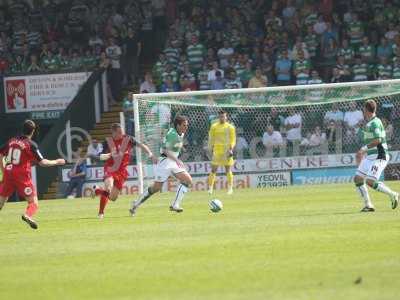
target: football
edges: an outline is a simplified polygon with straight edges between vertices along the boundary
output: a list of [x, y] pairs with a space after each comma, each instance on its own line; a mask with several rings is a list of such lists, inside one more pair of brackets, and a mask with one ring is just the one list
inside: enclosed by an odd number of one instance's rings
[[215, 199], [211, 200], [209, 204], [210, 208], [211, 211], [215, 213], [216, 213], [222, 210], [223, 209], [223, 205], [221, 201], [218, 199]]

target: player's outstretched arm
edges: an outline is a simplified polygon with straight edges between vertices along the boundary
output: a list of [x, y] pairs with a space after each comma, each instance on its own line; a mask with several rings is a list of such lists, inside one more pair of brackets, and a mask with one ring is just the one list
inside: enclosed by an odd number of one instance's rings
[[158, 161], [158, 160], [154, 155], [150, 149], [146, 144], [142, 143], [137, 143], [138, 146], [145, 152], [146, 152], [147, 156], [154, 162], [152, 163], [157, 163]]
[[60, 159], [62, 158], [54, 160], [42, 159], [39, 163], [39, 165], [42, 167], [49, 167], [65, 165], [66, 162], [65, 159]]

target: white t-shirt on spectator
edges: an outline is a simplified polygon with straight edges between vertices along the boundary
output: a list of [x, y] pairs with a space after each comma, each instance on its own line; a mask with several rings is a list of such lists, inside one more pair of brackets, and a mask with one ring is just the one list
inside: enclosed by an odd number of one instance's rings
[[236, 145], [235, 147], [237, 151], [240, 151], [245, 150], [249, 148], [249, 146], [245, 138], [240, 136], [238, 137], [237, 138]]
[[340, 111], [328, 111], [325, 115], [324, 119], [330, 121], [332, 121], [331, 120], [336, 122], [341, 121], [343, 121], [344, 117], [344, 113], [343, 112], [339, 110]]
[[154, 93], [156, 92], [156, 88], [155, 85], [146, 81], [145, 81], [141, 83], [140, 88], [140, 93], [143, 93], [145, 91], [148, 93]]
[[99, 142], [95, 148], [93, 145], [94, 144], [89, 144], [89, 146], [87, 148], [87, 153], [88, 157], [90, 155], [97, 156], [101, 154], [103, 150], [103, 145], [100, 143]]
[[111, 67], [114, 69], [119, 69], [121, 68], [120, 63], [120, 57], [122, 53], [121, 48], [117, 45], [113, 45], [115, 46], [110, 46], [106, 48], [106, 54], [109, 59], [110, 57], [111, 63]]
[[320, 35], [326, 31], [327, 27], [326, 23], [324, 22], [317, 22], [313, 27], [315, 32]]
[[208, 72], [208, 81], [212, 81], [216, 79], [216, 71], [219, 71], [221, 73], [221, 77], [224, 78], [224, 71], [220, 69], [216, 69], [218, 70], [212, 70]]
[[221, 68], [226, 68], [229, 64], [228, 58], [234, 53], [234, 49], [232, 48], [220, 48], [217, 53], [218, 57], [220, 60], [220, 64]]
[[301, 140], [301, 130], [302, 118], [299, 114], [295, 114], [286, 118], [284, 124], [286, 125], [290, 125], [299, 124], [301, 125], [297, 128], [292, 128], [288, 130], [287, 131], [287, 139], [292, 141], [293, 140]]
[[160, 125], [162, 125], [169, 124], [171, 119], [171, 111], [168, 105], [162, 104], [155, 104], [151, 109], [151, 113], [158, 115], [159, 119], [158, 118]]
[[270, 146], [277, 146], [282, 145], [283, 141], [283, 139], [281, 133], [278, 131], [273, 131], [273, 133], [271, 135], [266, 132], [264, 132], [262, 140], [263, 144], [265, 147]]
[[325, 133], [321, 133], [321, 135], [312, 134], [309, 140], [309, 146], [319, 146], [325, 142], [326, 140], [326, 135]]
[[344, 117], [344, 122], [348, 124], [348, 126], [353, 127], [354, 127], [364, 119], [363, 114], [360, 110], [355, 110], [357, 111], [349, 111], [345, 112]]

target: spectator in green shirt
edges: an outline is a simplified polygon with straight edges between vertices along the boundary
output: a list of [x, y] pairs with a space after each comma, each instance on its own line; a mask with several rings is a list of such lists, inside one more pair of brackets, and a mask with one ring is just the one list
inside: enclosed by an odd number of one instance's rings
[[70, 65], [73, 70], [76, 70], [82, 67], [83, 66], [82, 59], [77, 51], [75, 51], [72, 53], [72, 57], [70, 61]]
[[41, 65], [40, 67], [36, 54], [32, 54], [30, 57], [30, 64], [27, 69], [27, 72], [32, 73], [38, 72], [42, 71]]
[[82, 59], [82, 63], [84, 67], [86, 70], [90, 70], [94, 69], [97, 65], [98, 64], [98, 60], [96, 58], [93, 54], [90, 48], [89, 48], [85, 50], [85, 55]]
[[47, 51], [47, 56], [44, 56], [42, 61], [42, 65], [45, 70], [52, 71], [56, 71], [60, 69], [60, 65], [58, 60], [56, 56], [55, 57], [51, 51]]
[[368, 37], [364, 36], [362, 40], [362, 44], [358, 49], [358, 54], [365, 63], [371, 63], [374, 61], [375, 57], [375, 50], [374, 46], [370, 43], [370, 41]]
[[26, 71], [26, 66], [22, 55], [17, 55], [15, 58], [15, 60], [11, 67], [11, 73], [21, 73]]

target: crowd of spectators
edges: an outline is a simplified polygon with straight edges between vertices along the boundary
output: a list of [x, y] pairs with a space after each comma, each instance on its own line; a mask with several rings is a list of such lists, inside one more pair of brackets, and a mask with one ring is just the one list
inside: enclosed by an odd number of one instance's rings
[[212, 1], [179, 1], [185, 4], [178, 6], [177, 17], [169, 23], [168, 38], [153, 68], [153, 90], [161, 92], [271, 86], [276, 85], [309, 84], [380, 79], [400, 78], [400, 26], [398, 20], [400, 13], [400, 2], [393, 0], [344, 0], [334, 1], [280, 0], [264, 1], [260, 0]]
[[98, 67], [109, 69], [111, 74], [110, 79], [114, 97], [120, 90], [122, 85], [137, 83], [138, 79], [138, 62], [139, 56], [145, 59], [152, 56], [157, 47], [162, 47], [156, 42], [163, 40], [162, 36], [166, 29], [166, 14], [170, 5], [164, 0], [142, 0], [138, 1], [120, 0], [111, 1], [101, 0], [14, 0], [0, 2], [0, 74], [44, 73], [66, 71], [90, 71]]

